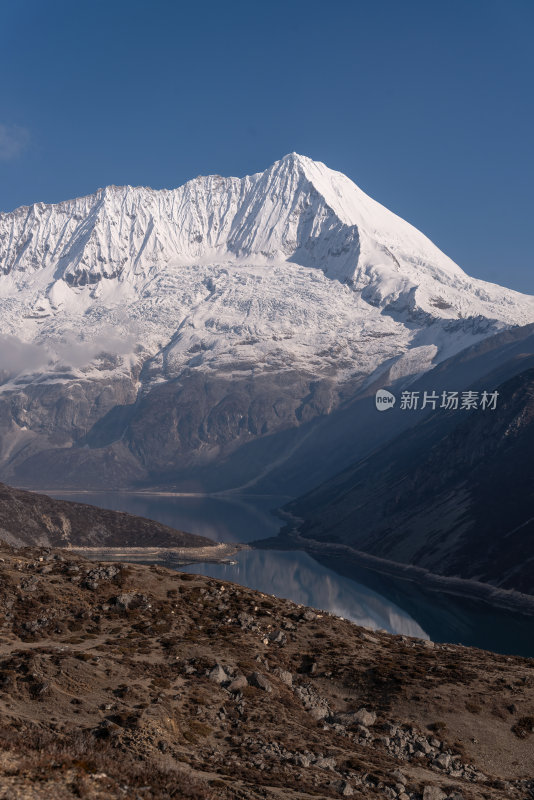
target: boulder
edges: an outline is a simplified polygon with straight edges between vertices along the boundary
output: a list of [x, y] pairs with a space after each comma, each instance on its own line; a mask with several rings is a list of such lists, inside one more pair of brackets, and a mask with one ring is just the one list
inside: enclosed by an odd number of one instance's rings
[[227, 688], [231, 692], [236, 692], [241, 691], [247, 686], [248, 682], [245, 676], [241, 672], [233, 679]]
[[392, 780], [393, 778], [396, 782], [405, 786], [407, 782], [407, 780], [405, 776], [399, 769], [395, 769], [392, 773], [390, 773]]
[[273, 643], [284, 645], [287, 643], [287, 638], [285, 633], [281, 629], [277, 629], [270, 633], [268, 639]]
[[292, 674], [288, 671], [280, 668], [276, 668], [273, 673], [287, 686], [291, 687], [293, 682]]
[[255, 672], [249, 676], [248, 681], [249, 685], [253, 686], [269, 693], [272, 692], [272, 687], [269, 681], [261, 673]]
[[423, 800], [446, 800], [447, 795], [437, 786], [432, 786], [428, 785], [424, 787], [423, 796]]
[[216, 664], [210, 672], [208, 676], [209, 680], [219, 685], [227, 681], [228, 677], [225, 671], [221, 665]]
[[334, 721], [342, 725], [349, 727], [355, 725], [360, 725], [367, 727], [374, 725], [376, 723], [377, 717], [376, 713], [363, 708], [362, 708], [357, 711], [345, 712], [337, 713], [334, 718]]

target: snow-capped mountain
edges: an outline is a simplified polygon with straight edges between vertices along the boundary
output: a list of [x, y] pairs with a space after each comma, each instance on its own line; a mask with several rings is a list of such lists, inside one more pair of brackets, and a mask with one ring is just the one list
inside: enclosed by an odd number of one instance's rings
[[37, 204], [0, 215], [0, 301], [2, 437], [0, 457], [9, 478], [27, 461], [26, 478], [37, 470], [36, 454], [54, 449], [54, 457], [87, 460], [109, 450], [136, 478], [173, 473], [177, 464], [208, 463], [253, 440], [291, 430], [333, 410], [369, 379], [384, 374], [390, 379], [419, 374], [446, 357], [501, 328], [534, 321], [534, 298], [469, 277], [416, 229], [367, 196], [347, 177], [303, 156], [290, 154], [262, 173], [243, 178], [199, 177], [172, 191], [110, 186], [86, 197], [53, 205]]

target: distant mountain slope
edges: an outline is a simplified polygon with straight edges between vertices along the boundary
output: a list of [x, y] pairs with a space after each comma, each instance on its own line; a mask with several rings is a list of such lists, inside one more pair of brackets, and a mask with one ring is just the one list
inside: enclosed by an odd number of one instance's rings
[[[285, 493], [289, 486], [295, 495], [303, 495], [383, 445], [403, 431], [429, 416], [431, 410], [418, 408], [408, 413], [400, 408], [400, 402], [386, 413], [378, 413], [375, 404], [375, 393], [378, 388], [388, 388], [399, 397], [403, 389], [421, 393], [425, 391], [462, 391], [471, 387], [482, 390], [493, 389], [506, 380], [534, 365], [534, 324], [504, 330], [492, 336], [487, 337], [443, 361], [417, 378], [396, 377], [395, 365], [382, 364], [352, 396], [345, 399], [328, 415], [312, 420], [298, 429], [294, 438], [292, 450], [283, 462], [265, 470], [265, 474], [250, 485], [250, 491], [270, 493]], [[224, 467], [230, 472], [237, 472], [235, 459], [255, 456], [250, 446], [249, 451], [241, 450]]]
[[414, 564], [439, 574], [469, 578], [534, 595], [534, 468], [532, 460], [534, 449], [534, 371], [531, 367], [498, 387], [499, 395], [497, 410], [436, 411], [413, 428], [310, 493], [289, 505], [287, 510], [304, 520], [299, 527], [300, 533], [310, 539], [348, 544], [356, 549], [398, 562]]
[[192, 547], [215, 546], [215, 542], [210, 539], [176, 530], [158, 522], [125, 513], [98, 508], [94, 506], [54, 499], [47, 496], [19, 490], [0, 484], [0, 539], [12, 545], [30, 545], [64, 547], [71, 545], [83, 546], [150, 547]]
[[[368, 378], [386, 369], [392, 380], [417, 376], [458, 351], [506, 327], [534, 322], [534, 298], [469, 277], [419, 231], [366, 195], [348, 177], [293, 152], [263, 172], [242, 178], [198, 177], [173, 191], [111, 186], [83, 198], [52, 205], [39, 203], [0, 215], [0, 476], [12, 482], [36, 486], [86, 486], [177, 485], [192, 473], [202, 487], [202, 471], [243, 451], [241, 471], [219, 473], [219, 481], [232, 485], [258, 479], [268, 464], [282, 463], [294, 449], [296, 431], [352, 400]], [[249, 459], [250, 446], [269, 438], [269, 442]]]

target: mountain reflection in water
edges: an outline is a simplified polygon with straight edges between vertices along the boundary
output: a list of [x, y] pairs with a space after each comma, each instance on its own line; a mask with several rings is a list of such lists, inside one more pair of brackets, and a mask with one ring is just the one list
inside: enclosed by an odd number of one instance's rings
[[[237, 564], [233, 565], [204, 563], [188, 567], [189, 571], [235, 582], [260, 591], [330, 612], [370, 628], [382, 628], [391, 632], [427, 638], [423, 630], [408, 613], [379, 593], [322, 565], [303, 552], [264, 550], [241, 551], [236, 557]], [[179, 529], [218, 540], [247, 542], [275, 536], [283, 522], [271, 513], [271, 509], [281, 506], [288, 500], [284, 497], [198, 496], [117, 492], [97, 493], [55, 493], [54, 497], [127, 512], [153, 519]]]
[[216, 564], [197, 564], [187, 567], [187, 571], [233, 582], [304, 605], [328, 611], [363, 626], [374, 628], [382, 628], [390, 632], [423, 638], [428, 638], [423, 630], [408, 614], [374, 591], [356, 582], [338, 575], [314, 560], [306, 553], [294, 551], [252, 551], [241, 551], [237, 556], [238, 561], [236, 565]]

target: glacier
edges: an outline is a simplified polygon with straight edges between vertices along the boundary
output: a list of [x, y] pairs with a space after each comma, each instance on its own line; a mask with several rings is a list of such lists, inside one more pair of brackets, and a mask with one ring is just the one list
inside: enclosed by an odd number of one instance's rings
[[[218, 461], [252, 440], [288, 431], [332, 412], [371, 382], [414, 378], [469, 345], [500, 330], [534, 321], [534, 298], [469, 276], [419, 231], [368, 196], [345, 175], [293, 152], [260, 173], [242, 178], [198, 177], [173, 190], [109, 186], [88, 196], [56, 204], [37, 203], [0, 216], [0, 477], [42, 480], [43, 465], [62, 462], [57, 481], [72, 473], [74, 457], [82, 481], [89, 451], [132, 465], [118, 481], [172, 480], [178, 468]], [[149, 446], [153, 426], [159, 435]]]

